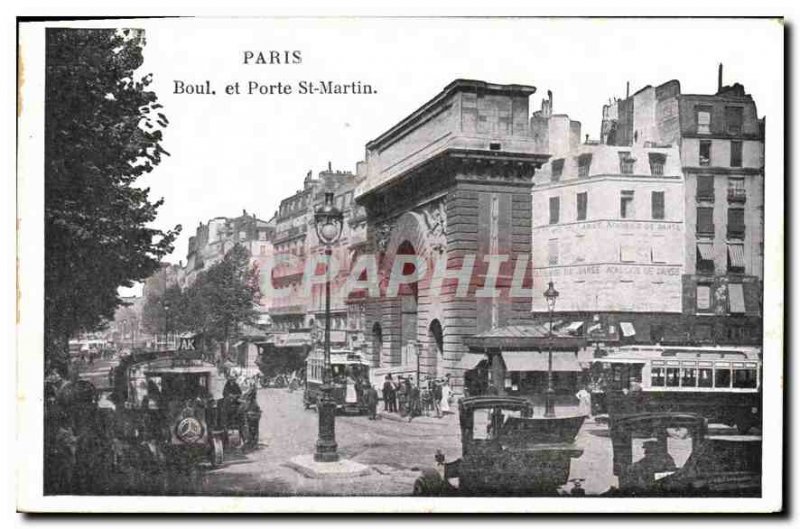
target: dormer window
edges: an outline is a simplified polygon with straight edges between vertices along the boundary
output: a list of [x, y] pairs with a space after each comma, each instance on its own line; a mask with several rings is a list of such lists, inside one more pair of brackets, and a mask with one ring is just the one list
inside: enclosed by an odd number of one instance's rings
[[629, 175], [634, 173], [634, 166], [635, 160], [628, 151], [619, 151], [620, 169], [620, 173]]
[[591, 165], [592, 159], [592, 153], [585, 153], [587, 154], [582, 154], [577, 158], [578, 166], [578, 176], [583, 178], [588, 177]]
[[664, 167], [666, 159], [666, 155], [661, 153], [649, 153], [649, 162], [651, 171], [651, 175], [656, 176], [663, 176], [664, 172]]

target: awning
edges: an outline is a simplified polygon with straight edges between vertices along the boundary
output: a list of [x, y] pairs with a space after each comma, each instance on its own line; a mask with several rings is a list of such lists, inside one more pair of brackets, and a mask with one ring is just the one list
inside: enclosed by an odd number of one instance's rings
[[628, 337], [636, 335], [635, 334], [635, 329], [633, 325], [629, 322], [621, 322], [620, 325], [621, 330], [624, 337]]
[[486, 356], [484, 354], [470, 353], [464, 353], [459, 363], [459, 367], [460, 367], [466, 371], [474, 369], [481, 361], [486, 360]]
[[743, 285], [740, 283], [732, 283], [728, 285], [730, 308], [730, 313], [746, 313], [743, 289]]
[[713, 244], [709, 243], [702, 243], [697, 245], [697, 250], [699, 255], [702, 260], [714, 260], [713, 253]]
[[602, 330], [601, 328], [601, 324], [600, 323], [596, 323], [589, 327], [589, 328], [587, 332], [590, 333], [598, 332]]
[[572, 333], [576, 332], [583, 327], [584, 323], [583, 321], [576, 321], [571, 323], [566, 327], [566, 331]]
[[[535, 351], [529, 352], [506, 352], [502, 353], [507, 371], [535, 371], [546, 372], [548, 369], [548, 353]], [[557, 372], [580, 372], [582, 371], [577, 358], [574, 352], [553, 351], [552, 371]]]
[[732, 267], [739, 268], [745, 268], [744, 246], [740, 244], [732, 244], [728, 246], [728, 254], [730, 259], [730, 263]]

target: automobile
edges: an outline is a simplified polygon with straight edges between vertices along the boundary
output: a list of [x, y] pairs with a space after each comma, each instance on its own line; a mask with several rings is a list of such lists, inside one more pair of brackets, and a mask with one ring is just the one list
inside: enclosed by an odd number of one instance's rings
[[584, 421], [584, 416], [558, 417], [554, 418], [534, 417], [531, 403], [524, 398], [507, 396], [474, 396], [459, 400], [459, 420], [461, 432], [462, 457], [446, 463], [445, 456], [440, 451], [435, 454], [436, 467], [425, 468], [414, 484], [413, 494], [419, 496], [436, 495], [558, 495], [560, 488], [568, 483], [571, 459], [579, 457], [583, 452], [573, 442]]
[[[745, 497], [761, 495], [761, 437], [752, 435], [708, 435], [708, 419], [695, 413], [659, 412], [632, 414], [615, 418], [610, 424], [610, 435], [612, 440], [614, 473], [618, 479], [618, 486], [607, 491], [605, 495], [618, 496], [696, 496], [705, 497], [734, 496]], [[637, 457], [641, 452], [645, 452], [641, 458]]]
[[128, 425], [126, 440], [133, 444], [148, 444], [156, 459], [178, 464], [195, 464], [206, 461], [215, 467], [223, 463], [225, 449], [241, 446], [241, 434], [233, 417], [237, 408], [231, 399], [220, 398], [226, 381], [215, 365], [202, 359], [198, 353], [191, 351], [164, 351], [127, 356], [115, 371], [115, 385], [112, 397], [123, 422]]

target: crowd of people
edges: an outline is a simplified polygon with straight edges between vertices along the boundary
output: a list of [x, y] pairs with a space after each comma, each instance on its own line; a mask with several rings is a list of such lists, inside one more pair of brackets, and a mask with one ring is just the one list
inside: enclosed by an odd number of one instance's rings
[[410, 422], [416, 417], [423, 415], [440, 418], [445, 414], [451, 413], [452, 392], [448, 375], [440, 379], [431, 377], [427, 377], [418, 384], [410, 377], [398, 376], [397, 380], [391, 374], [387, 374], [384, 380], [382, 391], [385, 412], [398, 414], [402, 417], [407, 417]]

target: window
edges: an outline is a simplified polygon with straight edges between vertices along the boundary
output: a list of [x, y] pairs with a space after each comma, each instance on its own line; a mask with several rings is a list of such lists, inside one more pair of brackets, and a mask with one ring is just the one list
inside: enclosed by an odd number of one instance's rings
[[697, 200], [714, 201], [714, 196], [715, 192], [714, 187], [714, 175], [697, 175]]
[[[698, 370], [698, 382], [697, 386], [704, 388], [709, 388], [713, 387], [713, 370], [709, 367], [700, 367]], [[701, 361], [701, 365], [703, 364]]]
[[651, 386], [658, 387], [663, 387], [665, 384], [665, 368], [653, 366], [651, 369]]
[[711, 150], [712, 142], [704, 140], [699, 142], [699, 158], [698, 162], [699, 166], [711, 166]]
[[581, 221], [586, 220], [587, 216], [588, 196], [588, 192], [577, 193], [577, 220]]
[[555, 182], [559, 181], [562, 175], [563, 171], [564, 163], [564, 159], [557, 159], [552, 161], [551, 168], [551, 181]]
[[620, 262], [636, 262], [636, 248], [632, 243], [628, 242], [624, 242], [620, 244]]
[[743, 107], [725, 107], [726, 130], [728, 134], [741, 134], [743, 122]]
[[698, 273], [714, 273], [714, 266], [713, 243], [708, 242], [697, 243], [697, 256], [696, 267]]
[[679, 387], [679, 376], [680, 368], [676, 367], [666, 367], [666, 387]]
[[709, 207], [698, 207], [696, 211], [697, 219], [697, 235], [713, 235], [715, 230], [714, 228], [713, 215], [713, 208]]
[[731, 387], [731, 369], [726, 365], [728, 364], [719, 363], [715, 365], [714, 374], [714, 387], [721, 388], [727, 388]]
[[743, 239], [745, 235], [744, 209], [738, 208], [728, 208], [728, 216], [727, 237], [730, 239]]
[[704, 106], [696, 108], [697, 130], [697, 134], [710, 134], [711, 130], [711, 108]]
[[558, 239], [550, 239], [548, 242], [548, 265], [558, 265], [559, 259], [559, 248]]
[[744, 314], [746, 311], [743, 284], [739, 283], [730, 283], [728, 287], [729, 312], [732, 314]]
[[556, 224], [559, 222], [560, 198], [558, 197], [549, 197], [549, 224]]
[[757, 368], [735, 368], [733, 372], [733, 388], [742, 388], [753, 389], [757, 387]]
[[630, 190], [622, 190], [620, 198], [620, 218], [633, 218], [634, 214], [633, 202], [633, 198], [634, 192]]
[[703, 284], [698, 284], [696, 290], [696, 302], [698, 311], [706, 311], [706, 312], [711, 310], [711, 286]]
[[651, 205], [652, 219], [656, 220], [660, 220], [665, 218], [665, 195], [663, 191], [653, 191], [651, 194]]
[[695, 387], [697, 384], [697, 369], [693, 367], [681, 367], [681, 387]]
[[588, 177], [591, 165], [592, 159], [592, 154], [583, 154], [578, 157], [578, 177]]
[[620, 173], [623, 174], [633, 174], [634, 166], [635, 159], [631, 157], [630, 152], [624, 151], [619, 151]]
[[744, 248], [744, 244], [728, 244], [728, 271], [735, 273], [744, 273], [745, 267]]
[[651, 263], [666, 263], [667, 261], [666, 252], [667, 254], [667, 248], [663, 237], [654, 237], [651, 248]]
[[730, 162], [731, 167], [742, 167], [742, 141], [731, 141], [731, 145]]
[[649, 153], [649, 160], [651, 175], [656, 176], [663, 176], [664, 172], [664, 168], [666, 157], [666, 155], [659, 153]]

